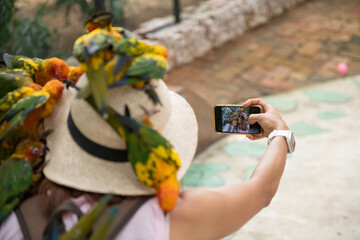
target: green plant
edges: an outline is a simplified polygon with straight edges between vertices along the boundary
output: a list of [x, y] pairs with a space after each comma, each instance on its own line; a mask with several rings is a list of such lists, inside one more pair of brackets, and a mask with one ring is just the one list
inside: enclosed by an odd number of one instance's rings
[[124, 10], [126, 6], [129, 2], [128, 0], [94, 0], [90, 1], [86, 0], [56, 0], [55, 7], [59, 7], [64, 6], [66, 10], [65, 11], [65, 15], [66, 23], [68, 23], [68, 19], [71, 9], [75, 7], [75, 6], [79, 6], [82, 12], [83, 18], [88, 18], [95, 13], [103, 11], [111, 11], [114, 16], [114, 22], [118, 23], [122, 21], [124, 17]]
[[[6, 1], [9, 4], [6, 6], [7, 10], [12, 12], [9, 14], [5, 23], [1, 25], [1, 29], [0, 31], [3, 37], [1, 39], [2, 43], [0, 47], [0, 52], [7, 52], [13, 54], [18, 54], [25, 55], [31, 57], [40, 57], [44, 58], [48, 56], [49, 50], [51, 49], [51, 45], [50, 40], [51, 34], [49, 29], [42, 20], [45, 12], [46, 2], [40, 5], [35, 14], [34, 18], [25, 18], [21, 17], [15, 18], [14, 16], [17, 11], [15, 4], [16, 0]], [[7, 31], [7, 36], [2, 34]]]

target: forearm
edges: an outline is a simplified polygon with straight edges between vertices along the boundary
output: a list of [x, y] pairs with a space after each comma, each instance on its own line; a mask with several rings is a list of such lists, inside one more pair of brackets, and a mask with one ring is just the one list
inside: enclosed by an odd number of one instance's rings
[[250, 179], [252, 181], [256, 181], [259, 185], [260, 189], [264, 194], [266, 205], [269, 204], [272, 198], [276, 192], [283, 172], [285, 167], [286, 158], [287, 150], [287, 146], [286, 141], [284, 137], [275, 137], [271, 142], [256, 168], [253, 173]]

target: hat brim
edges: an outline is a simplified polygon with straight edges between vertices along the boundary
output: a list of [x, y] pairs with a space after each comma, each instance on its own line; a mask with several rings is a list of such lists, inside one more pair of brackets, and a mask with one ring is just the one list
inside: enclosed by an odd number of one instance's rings
[[[47, 155], [47, 164], [44, 170], [45, 177], [58, 184], [79, 190], [98, 193], [112, 193], [122, 195], [147, 195], [154, 194], [154, 190], [141, 183], [137, 178], [129, 162], [121, 163], [110, 162], [96, 157], [87, 153], [72, 139], [67, 126], [67, 119], [70, 108], [71, 99], [76, 95], [74, 89], [64, 90], [61, 102], [55, 108], [51, 117], [45, 120], [45, 129], [51, 128], [55, 131], [48, 137], [47, 142], [50, 151]], [[193, 110], [183, 97], [174, 92], [169, 91], [171, 103], [171, 114], [168, 122], [165, 128], [161, 133], [174, 147], [175, 151], [180, 155], [181, 163], [181, 167], [178, 171], [177, 178], [180, 179], [184, 176], [190, 165], [195, 154], [198, 140], [198, 127], [196, 118]]]

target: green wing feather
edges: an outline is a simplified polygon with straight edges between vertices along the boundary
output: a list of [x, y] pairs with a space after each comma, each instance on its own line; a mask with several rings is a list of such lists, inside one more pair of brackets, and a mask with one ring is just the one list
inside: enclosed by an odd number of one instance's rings
[[50, 96], [49, 93], [45, 92], [41, 92], [41, 94], [39, 90], [39, 92], [35, 92], [34, 94], [27, 96], [20, 100], [12, 106], [11, 110], [7, 112], [5, 116], [2, 120], [0, 127], [0, 141], [2, 141], [15, 127], [19, 125], [28, 113], [41, 106], [48, 100]]
[[1, 123], [11, 109], [12, 109], [13, 105], [23, 98], [30, 94], [34, 92], [33, 89], [32, 89], [28, 87], [22, 87], [24, 88], [17, 89], [11, 92], [9, 92], [4, 96], [0, 99], [0, 123]]
[[131, 76], [141, 76], [145, 75], [149, 76], [150, 80], [152, 78], [156, 79], [159, 78], [163, 78], [166, 72], [167, 68], [167, 62], [165, 58], [159, 55], [153, 54], [144, 54], [143, 56], [137, 57], [127, 70], [126, 75]]
[[0, 71], [0, 97], [2, 97], [8, 93], [16, 89], [21, 87], [31, 85], [29, 84], [33, 83], [33, 78], [32, 80], [31, 75], [27, 70], [21, 69], [8, 69], [6, 70]]
[[79, 221], [72, 229], [61, 236], [60, 240], [80, 240], [85, 239], [91, 230], [93, 225], [97, 219], [98, 219], [105, 209], [110, 200], [111, 200], [112, 196], [111, 194], [107, 194], [99, 200], [99, 201], [91, 211], [87, 214], [81, 217]]
[[6, 160], [0, 167], [0, 223], [10, 214], [14, 207], [18, 204], [20, 199], [29, 186], [31, 185], [33, 177], [33, 173], [32, 168], [30, 163], [23, 158], [14, 158], [14, 157]]

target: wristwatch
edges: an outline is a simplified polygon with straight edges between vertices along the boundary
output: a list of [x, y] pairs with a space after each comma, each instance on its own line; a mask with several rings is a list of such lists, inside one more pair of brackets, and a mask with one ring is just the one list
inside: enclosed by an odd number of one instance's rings
[[268, 146], [273, 139], [274, 138], [278, 136], [282, 136], [285, 137], [287, 144], [288, 149], [288, 153], [293, 153], [295, 149], [296, 141], [295, 143], [295, 138], [293, 132], [289, 130], [274, 130], [269, 134], [268, 139]]

